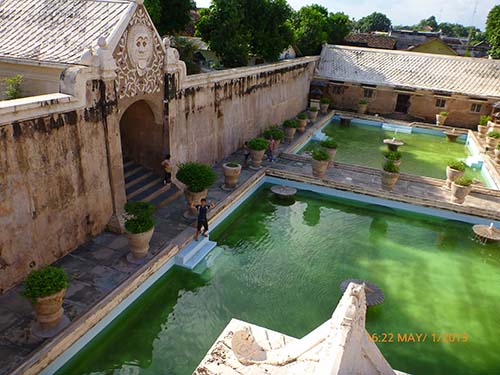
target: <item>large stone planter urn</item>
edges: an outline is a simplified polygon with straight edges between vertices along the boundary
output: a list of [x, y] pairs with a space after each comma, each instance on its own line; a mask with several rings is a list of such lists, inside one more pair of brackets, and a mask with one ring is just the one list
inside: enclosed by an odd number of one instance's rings
[[206, 199], [208, 193], [208, 189], [206, 189], [200, 192], [193, 192], [186, 188], [184, 191], [185, 198], [189, 208], [189, 213], [194, 217], [197, 213], [196, 208], [191, 207], [194, 205], [200, 204], [201, 200], [201, 199], [205, 198]]
[[135, 263], [141, 262], [147, 256], [149, 249], [149, 244], [154, 232], [154, 227], [146, 232], [140, 233], [134, 233], [126, 232], [126, 236], [131, 253], [128, 259], [130, 262]]
[[363, 114], [365, 114], [366, 113], [368, 108], [368, 104], [367, 103], [363, 104], [359, 103], [361, 104], [358, 104], [358, 113]]
[[326, 148], [327, 153], [328, 151], [329, 156], [329, 160], [328, 167], [330, 168], [334, 166], [334, 159], [336, 155], [337, 149], [335, 148]]
[[237, 185], [240, 173], [242, 168], [240, 164], [236, 163], [224, 163], [223, 166], [223, 170], [225, 178], [224, 187], [224, 188], [229, 189], [234, 189]]
[[316, 111], [312, 110], [309, 110], [308, 112], [309, 118], [311, 121], [315, 121], [317, 119], [318, 113], [317, 108]]
[[286, 127], [284, 128], [285, 140], [286, 142], [291, 143], [293, 140], [296, 132], [296, 128], [294, 127]]
[[[297, 129], [295, 129], [301, 133], [304, 133], [306, 129], [307, 123], [307, 119], [305, 119], [297, 118]], [[317, 117], [317, 113], [316, 111], [316, 115]]]
[[454, 169], [448, 166], [446, 168], [446, 177], [447, 175], [446, 186], [448, 188], [450, 188], [452, 183], [455, 179], [463, 176], [465, 172], [460, 170]]
[[326, 115], [328, 113], [329, 107], [329, 103], [324, 103], [320, 104], [320, 110], [321, 114]]
[[484, 138], [485, 138], [486, 134], [488, 130], [488, 126], [486, 125], [478, 125], [478, 133], [479, 137]]
[[495, 159], [496, 164], [499, 165], [500, 165], [500, 149], [498, 149], [498, 145], [497, 147], [494, 151]]
[[443, 115], [439, 114], [437, 114], [436, 117], [436, 123], [439, 127], [439, 125], [444, 125], [448, 116]]
[[312, 162], [312, 173], [314, 177], [316, 177], [323, 178], [325, 174], [329, 164], [329, 160], [319, 160], [313, 159]]
[[265, 152], [265, 150], [252, 150], [251, 148], [250, 152], [251, 158], [251, 167], [257, 169], [261, 167], [262, 162]]
[[492, 150], [496, 149], [497, 145], [498, 146], [500, 139], [492, 137], [487, 136], [486, 139], [486, 143], [489, 149]]
[[37, 328], [41, 331], [48, 331], [56, 327], [60, 322], [63, 316], [64, 310], [62, 306], [64, 298], [66, 292], [66, 288], [62, 290], [49, 296], [36, 298], [36, 301], [33, 305], [39, 327]]
[[460, 204], [464, 203], [466, 196], [470, 193], [471, 189], [471, 186], [465, 186], [459, 185], [454, 182], [451, 185], [451, 194], [452, 202]]
[[392, 191], [399, 178], [399, 173], [392, 172], [388, 172], [384, 170], [382, 170], [382, 178], [381, 180], [382, 184], [382, 188], [389, 191]]

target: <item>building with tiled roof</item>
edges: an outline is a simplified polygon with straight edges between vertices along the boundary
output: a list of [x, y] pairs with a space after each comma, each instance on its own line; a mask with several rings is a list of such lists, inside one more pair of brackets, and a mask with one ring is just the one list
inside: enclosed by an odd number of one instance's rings
[[431, 121], [437, 112], [444, 111], [450, 112], [450, 121], [460, 126], [475, 126], [479, 120], [479, 116], [489, 114], [492, 104], [500, 98], [500, 61], [402, 51], [391, 51], [343, 46], [325, 45], [322, 51], [320, 60], [316, 73], [316, 80], [328, 81], [329, 85], [323, 89], [323, 94], [330, 95], [339, 108], [356, 109], [358, 101], [363, 98], [369, 101], [369, 112], [388, 114], [396, 112], [408, 115], [420, 120]]
[[396, 39], [388, 36], [368, 33], [350, 33], [344, 38], [344, 42], [343, 44], [351, 46], [373, 48], [394, 50], [396, 47]]

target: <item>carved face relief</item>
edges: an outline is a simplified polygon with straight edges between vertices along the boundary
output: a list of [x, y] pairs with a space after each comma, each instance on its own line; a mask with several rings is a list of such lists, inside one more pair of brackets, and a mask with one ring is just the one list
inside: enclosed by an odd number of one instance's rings
[[128, 36], [127, 44], [128, 54], [132, 65], [136, 68], [139, 75], [141, 76], [145, 74], [146, 68], [150, 65], [153, 55], [153, 35], [149, 27], [143, 24], [136, 24], [131, 29]]

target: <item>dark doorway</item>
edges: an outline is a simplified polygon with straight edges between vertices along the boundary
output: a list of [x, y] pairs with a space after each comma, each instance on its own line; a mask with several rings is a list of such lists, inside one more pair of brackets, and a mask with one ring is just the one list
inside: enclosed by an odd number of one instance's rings
[[398, 94], [395, 110], [395, 112], [407, 114], [409, 109], [410, 103], [410, 95], [402, 94]]

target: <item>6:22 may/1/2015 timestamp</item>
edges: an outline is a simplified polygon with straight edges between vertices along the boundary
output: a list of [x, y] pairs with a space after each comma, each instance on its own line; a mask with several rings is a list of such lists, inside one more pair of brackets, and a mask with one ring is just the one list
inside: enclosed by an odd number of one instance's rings
[[426, 342], [439, 343], [465, 343], [469, 341], [469, 336], [464, 333], [436, 333], [414, 332], [407, 333], [372, 333], [368, 335], [370, 340], [377, 343], [422, 343]]

